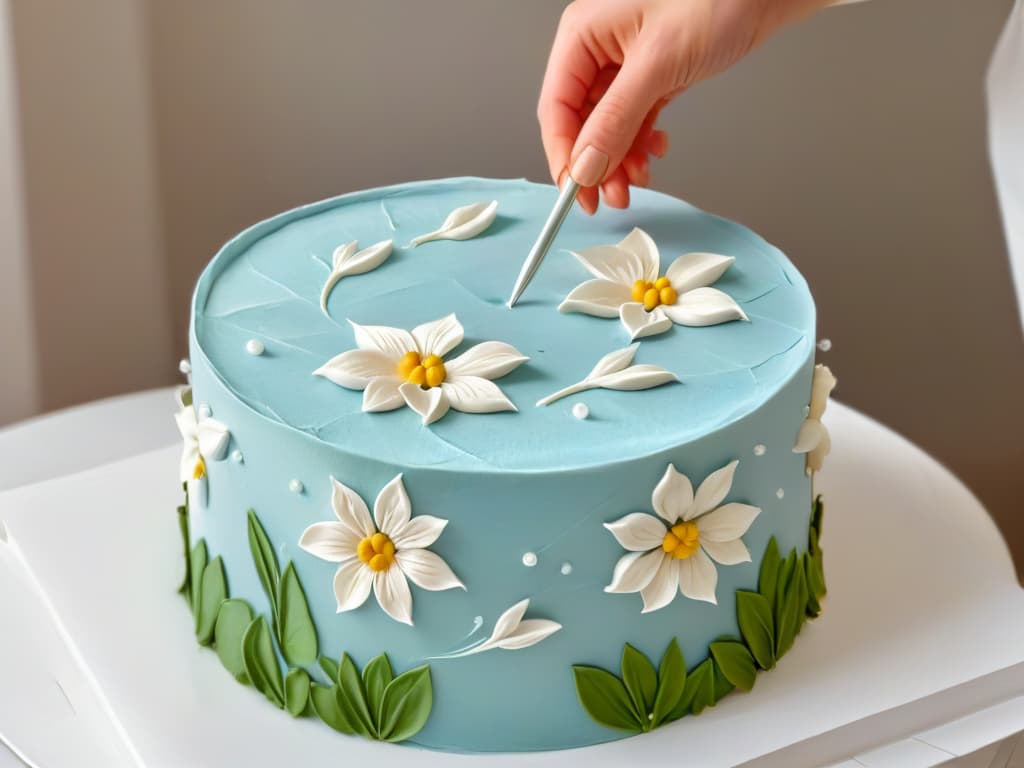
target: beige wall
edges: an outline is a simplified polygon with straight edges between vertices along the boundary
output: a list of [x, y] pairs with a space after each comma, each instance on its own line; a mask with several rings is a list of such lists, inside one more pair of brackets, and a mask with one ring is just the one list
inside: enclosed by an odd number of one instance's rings
[[[751, 225], [787, 251], [808, 277], [819, 302], [821, 330], [836, 346], [826, 357], [840, 376], [839, 397], [905, 433], [959, 473], [997, 516], [1024, 563], [1024, 452], [1017, 436], [1024, 431], [1024, 353], [985, 150], [983, 73], [1011, 0], [878, 0], [827, 12], [779, 37], [726, 76], [695, 88], [664, 116], [674, 141], [670, 156], [655, 168], [654, 186]], [[148, 0], [148, 61], [156, 129], [161, 220], [173, 319], [173, 360], [185, 350], [188, 293], [201, 267], [224, 239], [251, 222], [290, 206], [349, 190], [415, 178], [463, 174], [545, 177], [533, 110], [539, 81], [561, 4], [545, 0], [466, 0], [398, 1]], [[66, 386], [48, 405], [130, 386], [118, 370], [126, 355], [115, 352], [103, 379], [80, 391]], [[45, 0], [16, 0], [18, 21], [45, 30]], [[46, 125], [27, 117], [31, 164], [39, 165], [45, 142], [30, 136]], [[143, 88], [112, 59], [105, 77], [127, 80], [133, 94]], [[134, 336], [159, 345], [156, 326], [138, 326]], [[111, 124], [117, 140], [133, 147], [138, 138]], [[83, 17], [73, 22], [96, 36], [98, 23]], [[75, 114], [83, 120], [98, 111], [75, 101]], [[88, 297], [92, 311], [103, 317], [100, 297]], [[107, 66], [109, 51], [87, 51]], [[54, 84], [36, 76], [32, 86], [36, 91]]]

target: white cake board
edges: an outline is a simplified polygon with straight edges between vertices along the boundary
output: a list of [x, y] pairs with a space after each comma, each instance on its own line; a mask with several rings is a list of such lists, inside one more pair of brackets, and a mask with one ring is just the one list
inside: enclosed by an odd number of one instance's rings
[[[1017, 584], [1009, 554], [994, 525], [968, 491], [926, 455], [881, 426], [835, 403], [828, 414], [836, 448], [818, 485], [828, 500], [823, 542], [829, 591], [824, 616], [809, 625], [775, 671], [760, 676], [753, 694], [731, 694], [714, 709], [641, 737], [580, 750], [526, 755], [450, 755], [373, 743], [337, 734], [315, 720], [293, 720], [250, 689], [235, 684], [213, 653], [194, 644], [190, 615], [174, 589], [181, 572], [179, 533], [173, 509], [181, 499], [174, 472], [178, 449], [170, 448], [0, 496], [0, 520], [7, 524], [8, 548], [25, 566], [99, 698], [97, 709], [109, 717], [128, 746], [113, 766], [263, 766], [371, 763], [377, 766], [520, 765], [661, 765], [728, 766], [758, 759], [766, 765], [821, 765], [1024, 693], [1024, 593]], [[0, 659], [9, 659], [20, 650], [0, 631]], [[50, 670], [42, 653], [23, 658], [21, 663]]]

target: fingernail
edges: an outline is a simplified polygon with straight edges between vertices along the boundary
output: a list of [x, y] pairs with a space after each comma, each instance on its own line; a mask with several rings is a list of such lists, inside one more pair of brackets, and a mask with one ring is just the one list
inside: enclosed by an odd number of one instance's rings
[[558, 189], [562, 189], [567, 177], [568, 177], [568, 173], [567, 169], [563, 169], [558, 177], [557, 184]]
[[601, 181], [607, 169], [609, 161], [608, 156], [591, 145], [588, 145], [579, 156], [573, 165], [570, 176], [579, 184], [584, 187], [593, 187]]

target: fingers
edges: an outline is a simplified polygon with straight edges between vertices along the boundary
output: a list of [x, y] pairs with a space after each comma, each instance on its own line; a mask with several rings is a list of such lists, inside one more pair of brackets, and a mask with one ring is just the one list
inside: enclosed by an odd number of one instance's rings
[[625, 209], [629, 206], [630, 198], [629, 186], [630, 182], [624, 167], [620, 165], [604, 182], [601, 187], [604, 201], [607, 205], [613, 208]]

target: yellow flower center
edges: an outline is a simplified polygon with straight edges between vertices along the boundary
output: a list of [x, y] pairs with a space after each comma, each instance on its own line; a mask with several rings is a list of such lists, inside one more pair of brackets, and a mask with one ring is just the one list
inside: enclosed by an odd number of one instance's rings
[[193, 472], [193, 479], [198, 480], [205, 476], [206, 472], [206, 467], [204, 459], [200, 456], [197, 460]]
[[643, 304], [645, 310], [650, 311], [662, 304], [668, 305], [675, 304], [678, 298], [677, 293], [667, 278], [663, 276], [653, 282], [638, 280], [634, 283], [632, 290], [632, 300]]
[[682, 522], [672, 527], [664, 536], [662, 547], [665, 553], [677, 559], [686, 559], [695, 553], [699, 547], [699, 531], [697, 525], [691, 522]]
[[394, 563], [395, 545], [386, 534], [378, 532], [360, 541], [357, 549], [358, 557], [374, 572], [385, 571]]
[[438, 387], [446, 378], [446, 371], [442, 358], [437, 355], [431, 355], [423, 360], [418, 352], [410, 351], [403, 356], [398, 364], [398, 374], [407, 381], [425, 388]]

